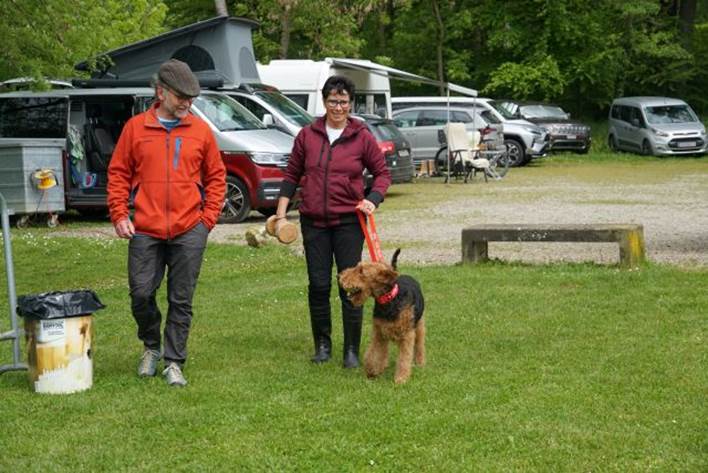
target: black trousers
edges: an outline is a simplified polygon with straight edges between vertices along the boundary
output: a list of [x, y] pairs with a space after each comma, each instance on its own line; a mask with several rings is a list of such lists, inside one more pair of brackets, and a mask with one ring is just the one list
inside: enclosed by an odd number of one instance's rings
[[164, 358], [166, 362], [176, 362], [183, 366], [187, 357], [187, 343], [192, 316], [192, 301], [203, 258], [209, 230], [200, 222], [195, 228], [171, 240], [164, 240], [140, 234], [134, 235], [129, 244], [128, 270], [132, 312], [138, 326], [138, 338], [143, 341], [145, 348], [159, 351], [161, 346], [161, 335], [160, 331], [162, 315], [156, 301], [156, 293], [167, 269], [167, 291], [168, 309], [164, 333]]
[[[308, 297], [311, 321], [319, 321], [329, 320], [331, 326], [331, 313], [330, 298], [333, 262], [336, 262], [338, 272], [356, 266], [361, 260], [364, 238], [359, 222], [345, 223], [332, 227], [324, 228], [314, 226], [305, 219], [301, 219], [301, 224], [308, 275]], [[347, 321], [361, 321], [363, 309], [352, 305], [343, 289], [338, 286], [342, 307], [343, 320], [346, 328]]]

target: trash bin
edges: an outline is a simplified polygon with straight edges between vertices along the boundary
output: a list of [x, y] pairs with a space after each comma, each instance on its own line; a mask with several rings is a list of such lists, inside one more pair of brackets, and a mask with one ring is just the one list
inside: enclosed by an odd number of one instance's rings
[[25, 334], [27, 343], [29, 374], [30, 382], [36, 393], [64, 394], [87, 390], [92, 386], [93, 374], [93, 313], [105, 307], [94, 292], [89, 290], [79, 290], [63, 292], [52, 292], [17, 297], [17, 314], [25, 318]]

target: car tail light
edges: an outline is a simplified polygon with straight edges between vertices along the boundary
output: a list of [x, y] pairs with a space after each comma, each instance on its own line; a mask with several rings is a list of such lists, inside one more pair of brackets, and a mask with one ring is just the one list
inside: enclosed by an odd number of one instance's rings
[[391, 154], [395, 153], [395, 146], [393, 142], [391, 141], [384, 141], [378, 143], [379, 147], [381, 151], [384, 155]]

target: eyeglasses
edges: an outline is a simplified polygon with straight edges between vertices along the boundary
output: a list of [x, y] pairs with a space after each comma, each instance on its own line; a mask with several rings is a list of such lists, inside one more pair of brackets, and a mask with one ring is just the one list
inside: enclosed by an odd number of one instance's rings
[[339, 100], [329, 99], [327, 100], [326, 101], [326, 105], [331, 108], [336, 108], [338, 105], [342, 108], [348, 108], [351, 102], [348, 100]]
[[175, 97], [178, 101], [183, 102], [189, 102], [191, 103], [194, 99], [194, 97], [189, 96], [185, 96], [177, 93], [173, 90], [166, 87], [165, 88], [166, 92], [167, 91]]

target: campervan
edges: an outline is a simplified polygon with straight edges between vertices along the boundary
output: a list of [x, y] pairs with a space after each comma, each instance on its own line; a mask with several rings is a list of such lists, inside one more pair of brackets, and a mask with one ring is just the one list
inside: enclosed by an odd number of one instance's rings
[[391, 97], [389, 77], [387, 70], [393, 70], [367, 60], [326, 58], [322, 61], [304, 60], [273, 60], [266, 64], [258, 64], [258, 73], [262, 82], [276, 87], [285, 95], [312, 115], [321, 117], [326, 112], [321, 96], [322, 87], [329, 76], [342, 75], [352, 80], [355, 86], [354, 108], [352, 113], [361, 114], [375, 114], [385, 118], [391, 118]]
[[[126, 121], [133, 115], [148, 109], [154, 98], [154, 89], [145, 87], [115, 87], [111, 88], [80, 88], [39, 92], [22, 91], [0, 94], [0, 144], [19, 144], [47, 140], [65, 142], [62, 163], [57, 164], [64, 177], [65, 207], [91, 213], [106, 212], [106, 199], [107, 169], [116, 142]], [[293, 144], [293, 136], [265, 127], [260, 120], [233, 99], [217, 91], [204, 90], [193, 102], [191, 112], [208, 123], [215, 135], [227, 170], [227, 192], [220, 222], [232, 223], [244, 220], [253, 209], [267, 215], [274, 213], [285, 167]]]

